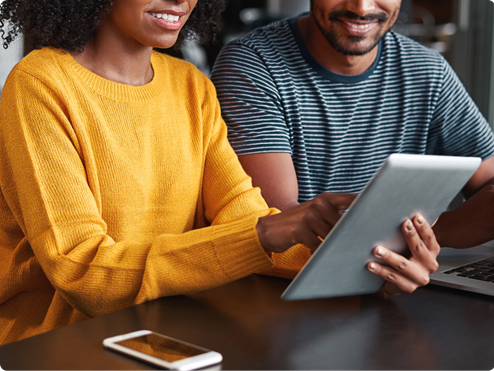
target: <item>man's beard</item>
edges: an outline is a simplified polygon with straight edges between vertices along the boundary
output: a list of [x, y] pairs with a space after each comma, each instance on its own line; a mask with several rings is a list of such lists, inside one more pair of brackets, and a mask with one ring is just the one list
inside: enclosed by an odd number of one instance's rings
[[[376, 20], [382, 22], [388, 21], [388, 16], [384, 13], [369, 14], [363, 17], [361, 17], [351, 11], [346, 10], [342, 11], [338, 11], [332, 12], [329, 16], [329, 20], [331, 21], [329, 30], [324, 29], [321, 24], [320, 24], [316, 15], [314, 17], [317, 26], [328, 42], [335, 50], [345, 55], [352, 56], [362, 56], [372, 51], [392, 26], [387, 29], [376, 34], [370, 46], [369, 46], [364, 49], [360, 47], [352, 48], [355, 44], [358, 44], [367, 38], [367, 36], [345, 36], [337, 33], [336, 27], [333, 27], [334, 23], [338, 21], [338, 18], [345, 18], [349, 20], [372, 21]], [[343, 38], [352, 45], [348, 46], [343, 42], [341, 42]], [[324, 16], [321, 12], [319, 15]]]

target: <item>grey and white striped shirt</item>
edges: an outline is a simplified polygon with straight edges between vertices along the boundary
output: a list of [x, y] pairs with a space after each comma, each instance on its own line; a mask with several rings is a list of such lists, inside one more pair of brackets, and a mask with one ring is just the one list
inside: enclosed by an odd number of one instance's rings
[[238, 155], [258, 153], [277, 152], [291, 153], [297, 174], [300, 202], [306, 201], [325, 191], [336, 192], [359, 192], [386, 158], [393, 153], [426, 154], [489, 157], [494, 155], [494, 137], [492, 131], [454, 72], [441, 55], [407, 38], [389, 31], [380, 43], [378, 56], [371, 68], [361, 75], [351, 76], [340, 75], [327, 70], [312, 57], [303, 41], [295, 18], [270, 24], [230, 43], [222, 51], [213, 69], [212, 80], [216, 86], [224, 118], [229, 128], [229, 139]]

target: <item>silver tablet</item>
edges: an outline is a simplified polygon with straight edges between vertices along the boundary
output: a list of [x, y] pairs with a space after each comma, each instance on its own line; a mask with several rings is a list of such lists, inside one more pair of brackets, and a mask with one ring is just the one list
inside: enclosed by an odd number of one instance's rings
[[393, 154], [383, 164], [325, 239], [282, 295], [283, 300], [295, 300], [332, 297], [373, 293], [379, 290], [383, 283], [382, 279], [368, 271], [366, 265], [370, 260], [379, 261], [372, 254], [372, 249], [379, 244], [402, 254], [408, 250], [400, 225], [408, 218], [420, 212], [431, 225], [447, 207], [481, 164], [481, 158], [397, 154]]

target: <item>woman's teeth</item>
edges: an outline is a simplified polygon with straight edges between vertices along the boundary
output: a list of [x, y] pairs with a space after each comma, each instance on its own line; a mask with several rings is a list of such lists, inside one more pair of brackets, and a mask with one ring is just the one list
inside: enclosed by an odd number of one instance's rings
[[348, 25], [353, 28], [358, 29], [365, 29], [369, 28], [371, 24], [356, 24], [348, 22], [344, 22]]
[[179, 22], [177, 21], [181, 18], [179, 16], [175, 16], [170, 14], [151, 13], [150, 14], [156, 18], [165, 20], [171, 22]]

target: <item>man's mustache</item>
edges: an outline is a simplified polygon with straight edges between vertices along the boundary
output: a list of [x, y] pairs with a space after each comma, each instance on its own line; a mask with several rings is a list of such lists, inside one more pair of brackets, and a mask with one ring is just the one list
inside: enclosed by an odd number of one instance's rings
[[366, 21], [388, 21], [388, 17], [385, 12], [381, 13], [370, 13], [362, 17], [358, 15], [357, 14], [347, 10], [342, 10], [340, 11], [335, 11], [329, 14], [329, 20], [334, 21], [338, 19], [339, 18], [344, 18], [353, 20]]

